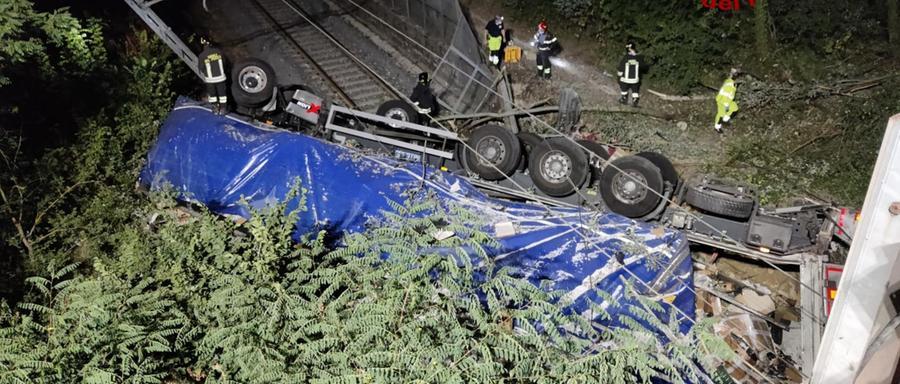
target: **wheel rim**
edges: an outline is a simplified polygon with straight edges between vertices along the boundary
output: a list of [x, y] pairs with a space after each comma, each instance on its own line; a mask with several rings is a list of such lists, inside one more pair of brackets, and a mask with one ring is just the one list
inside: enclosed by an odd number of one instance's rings
[[631, 205], [641, 201], [647, 196], [647, 188], [643, 186], [647, 185], [647, 179], [639, 172], [629, 170], [625, 170], [615, 175], [613, 179], [612, 191], [616, 199], [624, 203]]
[[[385, 117], [390, 119], [399, 120], [405, 122], [409, 122], [410, 120], [408, 113], [404, 109], [397, 107], [399, 108], [391, 108], [385, 112]], [[400, 126], [397, 124], [388, 124], [392, 127], [397, 128]]]
[[498, 164], [504, 160], [506, 156], [506, 148], [502, 141], [498, 138], [493, 136], [487, 136], [478, 141], [475, 147], [476, 151], [479, 155], [478, 162], [485, 164]]
[[249, 93], [258, 93], [265, 89], [267, 82], [267, 76], [264, 70], [260, 67], [251, 65], [243, 68], [239, 73], [238, 78], [241, 89]]
[[540, 165], [540, 170], [542, 178], [553, 183], [559, 184], [568, 180], [571, 175], [572, 169], [572, 162], [570, 157], [559, 151], [553, 151], [545, 155]]

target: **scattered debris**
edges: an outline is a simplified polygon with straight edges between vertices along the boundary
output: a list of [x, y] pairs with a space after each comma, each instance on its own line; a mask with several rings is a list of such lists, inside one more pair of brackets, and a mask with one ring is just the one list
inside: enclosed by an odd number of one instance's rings
[[802, 381], [802, 376], [791, 360], [785, 356], [777, 349], [767, 325], [761, 320], [752, 318], [749, 314], [736, 314], [728, 317], [715, 326], [716, 333], [726, 341], [739, 357], [734, 361], [724, 362], [724, 366], [729, 374], [737, 383], [768, 383], [784, 381], [799, 383]]
[[747, 289], [742, 291], [736, 298], [736, 301], [763, 315], [768, 315], [772, 313], [776, 310], [774, 302], [769, 295], [761, 295], [752, 290]]

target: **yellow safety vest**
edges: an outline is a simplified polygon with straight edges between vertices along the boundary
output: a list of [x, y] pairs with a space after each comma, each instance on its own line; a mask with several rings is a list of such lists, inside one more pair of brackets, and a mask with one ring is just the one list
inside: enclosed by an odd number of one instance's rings
[[490, 36], [488, 40], [488, 46], [489, 50], [494, 51], [499, 51], [502, 45], [502, 36]]
[[726, 79], [721, 88], [717, 96], [717, 99], [724, 99], [724, 101], [730, 102], [734, 100], [736, 92], [735, 84], [733, 79]]

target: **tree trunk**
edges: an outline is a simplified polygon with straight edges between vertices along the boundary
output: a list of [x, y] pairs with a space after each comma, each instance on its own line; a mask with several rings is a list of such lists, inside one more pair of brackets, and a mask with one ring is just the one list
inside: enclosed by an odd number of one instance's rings
[[[768, 0], [756, 0], [754, 10], [754, 26], [755, 48], [758, 55], [761, 59], [767, 57], [771, 49], [772, 42], [771, 41], [770, 26], [771, 22], [768, 7]], [[890, 1], [897, 1], [895, 0], [887, 0]]]
[[900, 20], [898, 20], [898, 3], [900, 0], [885, 0], [886, 4], [887, 22], [889, 41], [893, 55], [896, 57], [900, 57]]

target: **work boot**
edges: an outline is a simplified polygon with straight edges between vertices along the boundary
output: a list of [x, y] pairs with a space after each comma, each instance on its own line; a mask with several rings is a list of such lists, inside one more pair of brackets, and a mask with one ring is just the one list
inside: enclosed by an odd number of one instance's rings
[[627, 104], [627, 96], [624, 95], [619, 98], [619, 103], [622, 104]]
[[219, 115], [226, 115], [228, 112], [228, 108], [227, 104], [220, 104], [219, 107]]
[[219, 114], [220, 105], [217, 103], [213, 103], [211, 106], [211, 112], [217, 115]]
[[717, 133], [721, 134], [723, 133], [722, 126], [721, 124], [716, 124], [715, 127], [714, 127]]
[[638, 107], [639, 99], [640, 98], [633, 98], [633, 99], [632, 103], [633, 107]]
[[542, 70], [538, 70], [536, 74], [536, 75], [538, 78], [542, 78], [543, 76], [543, 72]]

